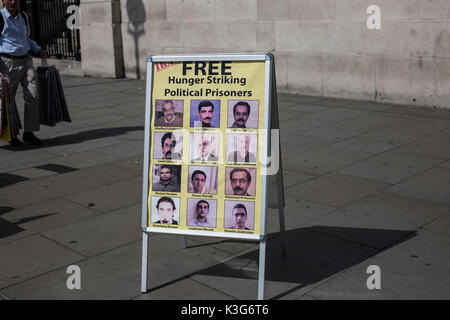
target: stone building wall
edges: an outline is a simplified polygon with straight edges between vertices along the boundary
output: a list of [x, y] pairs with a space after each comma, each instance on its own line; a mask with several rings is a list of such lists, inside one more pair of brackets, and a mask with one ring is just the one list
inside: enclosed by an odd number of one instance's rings
[[[110, 51], [122, 48], [123, 71], [126, 77], [145, 77], [145, 63], [147, 55], [181, 53], [273, 52], [276, 62], [278, 87], [280, 91], [305, 94], [408, 104], [450, 107], [450, 0], [246, 0], [82, 0], [82, 26], [86, 28], [83, 46], [83, 68], [85, 73], [100, 74], [114, 61]], [[368, 30], [366, 23], [368, 16], [366, 9], [374, 3], [381, 8], [381, 30]], [[114, 14], [105, 12], [101, 8], [111, 7], [111, 2], [119, 2], [119, 13]], [[121, 29], [120, 47], [114, 37], [118, 23]]]

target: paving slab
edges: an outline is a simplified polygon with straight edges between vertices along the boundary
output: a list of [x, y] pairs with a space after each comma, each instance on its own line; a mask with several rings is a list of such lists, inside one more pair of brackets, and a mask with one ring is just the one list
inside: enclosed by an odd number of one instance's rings
[[338, 171], [340, 173], [356, 177], [392, 184], [396, 184], [437, 165], [443, 161], [439, 160], [422, 157], [399, 154], [391, 152], [386, 152], [384, 153], [348, 166]]
[[391, 115], [379, 115], [381, 114], [369, 114], [329, 124], [328, 126], [331, 128], [340, 129], [350, 130], [356, 132], [361, 133], [380, 128], [407, 120], [409, 118], [403, 118], [399, 116], [394, 117]]
[[[216, 249], [227, 253], [233, 255], [244, 251], [250, 248], [255, 247], [259, 245], [259, 243], [255, 241], [234, 239], [227, 238], [213, 237], [191, 236], [185, 236], [186, 246], [189, 248], [193, 248], [203, 246], [209, 246]], [[180, 237], [180, 243], [183, 243], [181, 239]]]
[[87, 257], [91, 257], [99, 254], [128, 244], [137, 241], [142, 238], [141, 226], [141, 204], [127, 207], [104, 214], [98, 215], [89, 219], [85, 219], [79, 222], [75, 222], [65, 226], [47, 231], [42, 234], [47, 238], [50, 239]]
[[317, 97], [304, 95], [292, 94], [288, 93], [278, 92], [277, 95], [278, 100], [281, 101], [291, 102], [300, 103], [307, 103], [320, 101], [322, 99], [321, 97]]
[[385, 192], [397, 194], [415, 198], [442, 204], [450, 205], [450, 169], [437, 167], [430, 169], [407, 180], [386, 189]]
[[428, 116], [437, 110], [429, 107], [418, 106], [398, 105], [391, 105], [391, 107], [383, 111], [386, 112], [396, 114], [408, 115], [423, 116]]
[[55, 174], [55, 172], [53, 172], [46, 170], [41, 169], [34, 167], [30, 167], [32, 168], [28, 168], [9, 172], [13, 174], [31, 179], [35, 178], [46, 177]]
[[450, 160], [445, 162], [444, 162], [439, 165], [439, 167], [449, 168], [450, 170]]
[[127, 158], [132, 156], [143, 155], [144, 151], [144, 141], [128, 141], [125, 143], [121, 143], [100, 148], [97, 149], [97, 151], [109, 154], [114, 156], [120, 159], [123, 158]]
[[281, 136], [281, 154], [283, 161], [284, 159], [288, 160], [293, 157], [301, 153], [305, 153], [305, 148], [310, 147], [318, 148], [320, 146], [324, 147], [335, 140], [332, 138], [322, 138], [314, 136], [301, 133], [294, 133], [287, 136]]
[[[282, 257], [280, 253], [279, 240], [273, 237], [267, 242], [266, 261], [266, 288], [265, 299], [284, 297], [294, 290], [306, 290], [313, 284], [342, 271], [350, 266], [365, 260], [377, 251], [370, 248], [311, 231], [307, 229], [296, 229], [288, 232], [287, 236], [290, 254], [286, 257]], [[255, 299], [257, 292], [257, 283], [259, 250], [254, 250], [196, 273], [190, 277], [203, 284], [240, 299]]]
[[299, 118], [291, 120], [288, 120], [280, 122], [280, 126], [282, 134], [283, 134], [283, 130], [291, 130], [296, 133], [305, 131], [324, 126], [325, 125], [329, 123], [330, 122], [319, 120], [307, 119], [303, 118]]
[[312, 129], [304, 132], [304, 135], [316, 137], [327, 141], [326, 145], [329, 144], [341, 141], [358, 135], [358, 132], [354, 131], [350, 129], [332, 128], [328, 126], [323, 126], [318, 128]]
[[[445, 276], [450, 268], [450, 254], [448, 249], [450, 245], [450, 236], [424, 231], [420, 231], [417, 236], [377, 255], [370, 259], [359, 264], [309, 292], [308, 294], [319, 299], [410, 299], [450, 299], [450, 278]], [[369, 265], [378, 265], [381, 270], [381, 290], [369, 290], [366, 285], [369, 276], [366, 272]]]
[[371, 139], [393, 141], [396, 143], [400, 142], [407, 143], [412, 142], [447, 129], [450, 127], [450, 120], [434, 118], [418, 118], [416, 119], [408, 120], [371, 131], [362, 134], [361, 137]]
[[[450, 207], [431, 203], [411, 198], [381, 193], [383, 194], [370, 195], [356, 202], [310, 222], [304, 226], [320, 227], [321, 232], [376, 248], [385, 248], [404, 238], [409, 236], [419, 229], [445, 214], [450, 212]], [[375, 230], [379, 230], [378, 234], [366, 232], [366, 229]], [[327, 228], [331, 226], [341, 228]]]
[[[0, 214], [0, 220], [3, 220], [3, 225], [0, 232], [0, 244], [14, 241], [23, 238], [66, 225], [70, 225], [78, 221], [95, 216], [97, 212], [66, 200], [60, 199], [55, 199], [17, 209], [11, 208], [5, 212]], [[0, 208], [9, 208], [0, 203]]]
[[234, 300], [235, 298], [227, 294], [221, 292], [215, 289], [216, 288], [209, 287], [198, 282], [188, 278], [149, 292], [149, 293], [138, 296], [135, 300], [207, 300]]
[[285, 189], [292, 186], [311, 179], [315, 177], [314, 176], [295, 172], [293, 171], [287, 170], [283, 170], [283, 179], [284, 187]]
[[[361, 110], [373, 111], [377, 111], [379, 112], [387, 110], [393, 106], [393, 104], [376, 102], [366, 101], [348, 100], [344, 100], [344, 102], [338, 102], [338, 104], [342, 107]], [[330, 104], [332, 104], [334, 100], [330, 99]]]
[[83, 259], [84, 257], [39, 235], [35, 235], [24, 239], [0, 245], [0, 256], [2, 257], [0, 265], [0, 289], [4, 292], [4, 288], [59, 268], [62, 266], [77, 262]]
[[326, 174], [351, 164], [370, 157], [374, 154], [364, 152], [338, 148], [331, 146], [315, 146], [311, 145], [309, 146], [300, 146], [294, 155], [289, 158], [283, 159], [283, 168], [292, 171], [316, 176]]
[[98, 256], [73, 263], [79, 267], [81, 271], [81, 290], [68, 290], [66, 283], [70, 275], [66, 273], [68, 263], [56, 270], [2, 290], [3, 294], [12, 299], [40, 299], [50, 300], [61, 299], [65, 300], [80, 299], [132, 299], [140, 294], [140, 258], [141, 242], [136, 243], [125, 246]]
[[8, 171], [13, 170], [12, 167], [21, 165], [25, 165], [31, 162], [44, 161], [52, 158], [58, 155], [50, 150], [47, 152], [42, 152], [42, 149], [38, 148], [33, 148], [27, 147], [23, 149], [16, 149], [14, 150], [10, 149], [6, 149], [10, 147], [8, 146], [4, 148], [0, 148], [0, 171]]
[[49, 160], [51, 163], [73, 167], [80, 169], [86, 168], [107, 163], [118, 159], [111, 155], [100, 152], [93, 150], [89, 150], [91, 151], [86, 151], [77, 153], [65, 154], [62, 156], [57, 157]]
[[411, 155], [428, 158], [447, 160], [450, 159], [450, 139], [447, 137], [438, 138], [439, 135], [437, 135], [415, 141], [407, 144], [394, 150], [395, 152], [403, 154]]
[[134, 178], [123, 180], [121, 181], [85, 191], [68, 195], [63, 198], [73, 201], [85, 207], [90, 207], [99, 212], [110, 212], [117, 209], [141, 202], [142, 198], [142, 177], [134, 177]]
[[[101, 148], [110, 146], [114, 146], [123, 143], [123, 140], [119, 137], [114, 135], [107, 137], [100, 137], [90, 136], [90, 132], [82, 132], [72, 135], [60, 136], [51, 140], [46, 140], [46, 148], [60, 156], [66, 154], [71, 154], [94, 150], [97, 151]], [[102, 131], [108, 132], [106, 128]], [[117, 131], [118, 136], [121, 132]], [[94, 133], [98, 132], [96, 130]]]
[[314, 113], [319, 112], [332, 110], [334, 108], [333, 107], [316, 104], [304, 103], [298, 104], [300, 103], [294, 103], [289, 105], [288, 105], [286, 109], [291, 109], [295, 111], [309, 113]]
[[[310, 201], [299, 199], [287, 196], [285, 199], [286, 205], [284, 209], [285, 225], [286, 230], [290, 230], [299, 228], [321, 217], [325, 216], [338, 209], [332, 206], [328, 206]], [[267, 233], [276, 233], [280, 232], [279, 215], [279, 211], [276, 209], [269, 209], [267, 216]]]
[[281, 121], [285, 121], [290, 120], [297, 119], [301, 117], [312, 113], [313, 112], [299, 110], [295, 109], [292, 106], [291, 108], [287, 108], [280, 110], [279, 111], [279, 120]]
[[337, 173], [319, 177], [313, 180], [307, 181], [296, 186], [290, 188], [286, 190], [286, 195], [296, 198], [308, 200], [335, 207], [343, 207], [368, 195], [376, 193], [390, 185], [382, 183], [343, 175]]
[[321, 121], [329, 123], [346, 120], [360, 116], [371, 114], [371, 112], [369, 111], [355, 110], [343, 108], [332, 108], [334, 109], [316, 113], [309, 115], [303, 117], [304, 120], [312, 120]]
[[352, 137], [329, 145], [331, 146], [339, 148], [370, 153], [379, 153], [387, 151], [395, 148], [403, 144], [392, 141], [387, 141], [381, 140], [369, 139], [358, 137]]
[[449, 213], [445, 214], [444, 214], [426, 225], [423, 228], [424, 230], [436, 233], [441, 233], [450, 236], [450, 214]]
[[[23, 207], [31, 204], [90, 189], [135, 176], [134, 170], [121, 166], [109, 163], [68, 173], [50, 176], [21, 183], [2, 188], [0, 198], [16, 207]], [[24, 193], [28, 197], [23, 197]]]

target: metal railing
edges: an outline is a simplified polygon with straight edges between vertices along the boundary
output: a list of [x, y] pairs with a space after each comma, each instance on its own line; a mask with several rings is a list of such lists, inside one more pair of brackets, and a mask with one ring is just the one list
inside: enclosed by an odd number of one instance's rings
[[76, 60], [81, 61], [80, 30], [76, 29], [71, 30], [67, 26], [67, 20], [71, 13], [67, 13], [67, 8], [72, 5], [80, 6], [80, 0], [23, 0], [21, 3], [21, 9], [28, 13], [30, 18], [31, 30], [31, 38], [37, 42], [48, 54], [50, 58]]

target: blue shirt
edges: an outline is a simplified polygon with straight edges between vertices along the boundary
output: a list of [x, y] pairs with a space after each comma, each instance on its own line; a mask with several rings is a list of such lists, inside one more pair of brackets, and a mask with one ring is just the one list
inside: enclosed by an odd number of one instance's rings
[[37, 54], [40, 51], [41, 47], [34, 41], [29, 38], [30, 32], [29, 28], [19, 12], [15, 17], [11, 15], [7, 9], [3, 8], [0, 12], [3, 16], [4, 22], [4, 28], [2, 33], [0, 37], [0, 53], [3, 53], [15, 56], [21, 56], [27, 54], [30, 49]]

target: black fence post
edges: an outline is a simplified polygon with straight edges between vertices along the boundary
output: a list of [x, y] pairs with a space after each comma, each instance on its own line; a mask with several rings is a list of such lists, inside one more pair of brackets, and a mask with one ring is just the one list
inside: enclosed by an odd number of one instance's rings
[[31, 36], [48, 54], [50, 58], [76, 60], [81, 61], [80, 30], [76, 29], [71, 30], [66, 26], [70, 13], [67, 13], [67, 8], [72, 5], [80, 6], [80, 0], [23, 0], [21, 3], [21, 9], [28, 13], [30, 19], [31, 29]]

